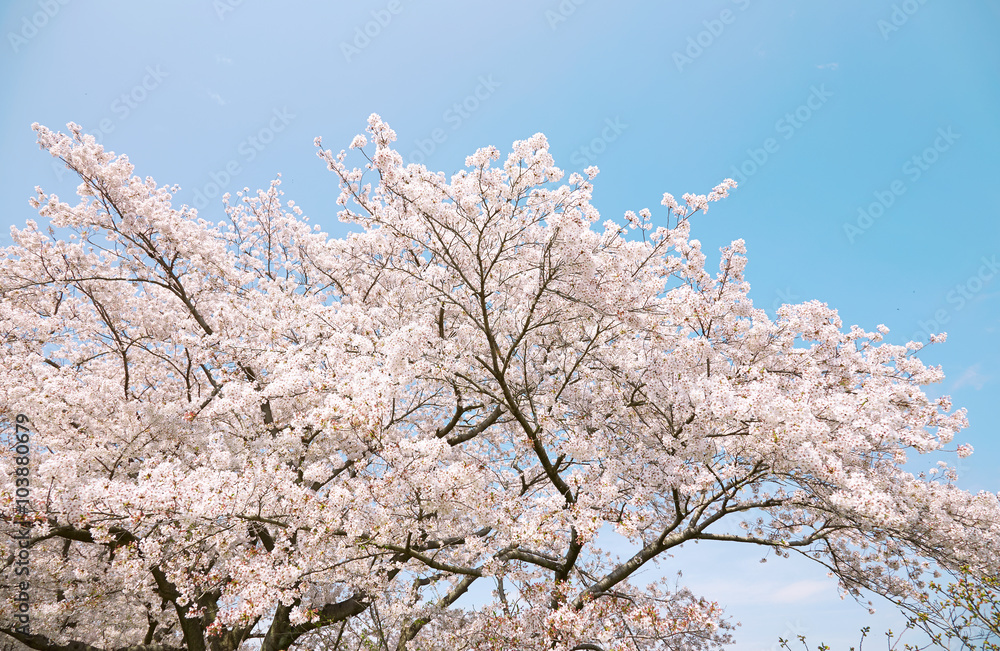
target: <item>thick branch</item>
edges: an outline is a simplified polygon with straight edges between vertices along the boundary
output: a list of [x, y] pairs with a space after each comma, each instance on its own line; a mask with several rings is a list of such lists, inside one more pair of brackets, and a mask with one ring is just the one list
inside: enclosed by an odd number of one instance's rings
[[183, 647], [177, 647], [159, 644], [141, 644], [124, 646], [111, 649], [106, 649], [90, 645], [83, 642], [75, 641], [65, 644], [59, 644], [40, 634], [23, 634], [7, 627], [0, 627], [0, 632], [37, 651], [188, 651]]

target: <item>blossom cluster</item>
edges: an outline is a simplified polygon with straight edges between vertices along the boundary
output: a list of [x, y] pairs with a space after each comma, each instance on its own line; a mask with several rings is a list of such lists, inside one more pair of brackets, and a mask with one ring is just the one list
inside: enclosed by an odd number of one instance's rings
[[[314, 227], [274, 180], [269, 189], [224, 197], [225, 218], [214, 224], [172, 201], [177, 189], [158, 186], [71, 124], [68, 136], [36, 125], [39, 144], [81, 176], [75, 206], [39, 189], [31, 204], [65, 239], [33, 222], [16, 230], [0, 264], [0, 414], [30, 413], [38, 447], [32, 522], [33, 626], [58, 645], [78, 641], [106, 649], [142, 644], [193, 645], [192, 635], [236, 645], [263, 626], [278, 649], [334, 629], [345, 648], [365, 648], [380, 635], [391, 649], [714, 649], [730, 638], [720, 607], [683, 589], [634, 585], [635, 573], [690, 540], [722, 540], [802, 553], [825, 564], [850, 594], [866, 588], [899, 600], [917, 595], [931, 566], [1000, 568], [1000, 506], [996, 495], [958, 490], [948, 474], [916, 477], [903, 468], [912, 454], [971, 454], [969, 445], [949, 446], [967, 420], [946, 398], [930, 399], [921, 387], [942, 380], [942, 372], [918, 360], [919, 343], [885, 343], [886, 328], [845, 327], [834, 309], [815, 301], [781, 307], [772, 319], [751, 300], [742, 239], [721, 249], [716, 270], [691, 232], [693, 220], [736, 186], [729, 178], [704, 195], [662, 196], [666, 215], [645, 209], [605, 222], [591, 203], [596, 167], [564, 177], [541, 134], [515, 142], [506, 158], [494, 147], [479, 149], [451, 177], [402, 161], [389, 126], [376, 115], [349, 147], [365, 164], [348, 168], [346, 152], [317, 151], [340, 182], [339, 218], [356, 229], [338, 240]], [[13, 530], [13, 491], [5, 486], [0, 503], [0, 527]], [[613, 556], [603, 547], [611, 530], [632, 544], [626, 559]], [[483, 605], [461, 605], [461, 597], [483, 583], [494, 593]], [[719, 534], [723, 519], [740, 533]]]

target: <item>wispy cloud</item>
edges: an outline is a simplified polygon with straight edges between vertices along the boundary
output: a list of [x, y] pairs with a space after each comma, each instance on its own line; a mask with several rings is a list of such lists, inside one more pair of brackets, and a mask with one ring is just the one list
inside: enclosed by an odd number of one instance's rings
[[231, 58], [220, 55], [216, 55], [216, 63], [226, 65], [230, 65], [234, 62]]
[[836, 595], [836, 582], [832, 580], [799, 580], [787, 583], [780, 580], [747, 581], [745, 576], [728, 578], [715, 578], [699, 584], [700, 593], [721, 596], [721, 600], [728, 605], [747, 604], [797, 604], [828, 600], [831, 595]]
[[836, 70], [839, 68], [839, 64], [836, 62], [832, 62], [830, 63], [820, 64], [815, 67], [822, 69]]
[[785, 604], [807, 602], [813, 597], [822, 594], [829, 594], [831, 587], [830, 582], [814, 580], [800, 580], [788, 585], [784, 586], [769, 595], [769, 599], [772, 603]]
[[979, 371], [981, 364], [977, 363], [967, 369], [957, 378], [952, 386], [952, 390], [954, 391], [966, 386], [972, 386], [976, 391], [981, 390], [986, 383], [992, 378], [982, 374]]
[[225, 100], [224, 100], [219, 93], [209, 92], [208, 94], [210, 98], [214, 100], [218, 105], [222, 106], [226, 104]]

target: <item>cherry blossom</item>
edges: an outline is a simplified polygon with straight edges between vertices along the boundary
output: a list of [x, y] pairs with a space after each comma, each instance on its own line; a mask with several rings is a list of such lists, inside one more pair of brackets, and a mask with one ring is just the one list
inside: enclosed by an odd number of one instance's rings
[[[402, 160], [388, 126], [376, 114], [349, 146], [362, 167], [347, 167], [348, 152], [317, 151], [340, 183], [339, 218], [354, 230], [339, 240], [316, 229], [274, 182], [265, 190], [224, 197], [225, 218], [213, 224], [172, 199], [177, 190], [134, 175], [130, 160], [107, 151], [73, 123], [65, 135], [35, 124], [39, 145], [81, 177], [75, 205], [39, 189], [32, 202], [43, 222], [16, 229], [0, 263], [0, 410], [5, 426], [24, 413], [33, 427], [30, 533], [31, 633], [8, 626], [16, 604], [0, 601], [0, 631], [35, 649], [233, 650], [258, 641], [264, 651], [314, 646], [321, 637], [336, 649], [636, 650], [718, 648], [730, 640], [731, 627], [718, 605], [676, 584], [636, 584], [638, 573], [687, 541], [714, 540], [751, 545], [779, 555], [800, 553], [827, 567], [848, 595], [871, 590], [900, 602], [916, 598], [934, 567], [997, 571], [1000, 545], [1000, 503], [993, 493], [970, 494], [955, 487], [953, 469], [918, 477], [903, 467], [915, 454], [968, 455], [972, 447], [950, 443], [966, 424], [965, 412], [922, 391], [944, 375], [916, 358], [920, 343], [886, 344], [887, 328], [844, 327], [835, 310], [817, 301], [782, 306], [772, 318], [750, 300], [744, 241], [721, 248], [716, 271], [690, 229], [704, 211], [736, 186], [728, 178], [704, 195], [663, 196], [664, 211], [628, 211], [623, 224], [602, 218], [591, 203], [596, 167], [563, 178], [541, 133], [516, 142], [505, 159], [493, 146], [476, 151], [451, 177]], [[14, 451], [4, 447], [0, 525], [7, 536], [21, 529], [14, 502]], [[612, 554], [604, 534], [614, 531], [632, 546]], [[6, 595], [17, 579], [8, 560], [2, 573]]]

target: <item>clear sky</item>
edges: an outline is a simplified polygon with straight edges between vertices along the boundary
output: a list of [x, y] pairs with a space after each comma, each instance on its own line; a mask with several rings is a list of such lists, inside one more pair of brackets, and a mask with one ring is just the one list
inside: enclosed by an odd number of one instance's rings
[[[36, 216], [26, 202], [36, 184], [69, 198], [76, 183], [33, 143], [32, 121], [60, 130], [74, 120], [162, 184], [181, 184], [178, 201], [200, 206], [201, 216], [215, 222], [223, 215], [217, 193], [265, 186], [280, 171], [284, 189], [323, 230], [340, 237], [346, 228], [336, 220], [336, 179], [313, 154], [316, 135], [335, 151], [345, 147], [375, 111], [395, 129], [405, 158], [451, 174], [475, 148], [493, 144], [504, 152], [513, 141], [543, 131], [559, 166], [573, 172], [596, 163], [595, 204], [605, 218], [620, 219], [627, 209], [658, 208], [661, 194], [703, 193], [728, 176], [741, 186], [692, 225], [708, 254], [737, 237], [747, 240], [751, 297], [769, 312], [782, 303], [819, 299], [837, 308], [846, 325], [889, 326], [894, 344], [946, 330], [949, 341], [924, 351], [923, 360], [942, 365], [948, 379], [930, 390], [968, 408], [971, 427], [959, 437], [978, 451], [960, 464], [963, 488], [1000, 491], [1000, 338], [1000, 199], [996, 193], [1000, 151], [1000, 0], [701, 0], [697, 2], [381, 0], [347, 2], [231, 0], [117, 2], [73, 0], [7, 0], [0, 5], [0, 152], [0, 245], [10, 245], [8, 227]], [[873, 617], [852, 601], [842, 601], [820, 567], [794, 560], [759, 563], [761, 552], [704, 545], [680, 552], [663, 566], [740, 620], [737, 650], [766, 649], [801, 632], [845, 650], [863, 624], [878, 632], [899, 622], [885, 606]], [[933, 461], [917, 458], [913, 468], [929, 467]]]

